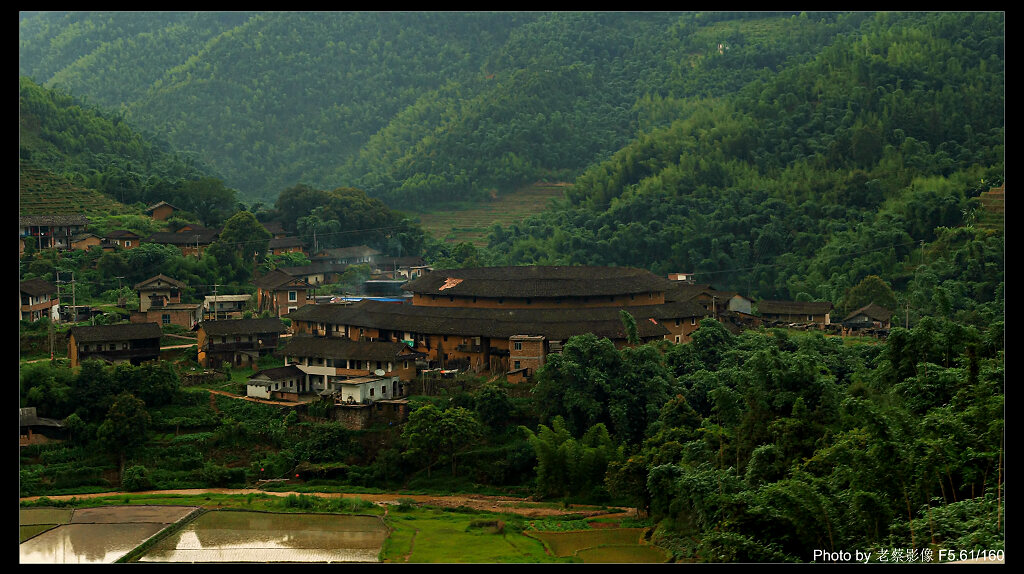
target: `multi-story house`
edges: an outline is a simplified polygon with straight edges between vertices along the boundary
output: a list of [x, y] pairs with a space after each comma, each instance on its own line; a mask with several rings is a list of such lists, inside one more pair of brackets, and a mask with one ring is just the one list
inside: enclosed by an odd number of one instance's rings
[[20, 236], [23, 244], [24, 240], [29, 237], [35, 238], [37, 249], [57, 249], [66, 250], [72, 248], [71, 239], [85, 232], [88, 225], [88, 218], [83, 215], [30, 215], [19, 217]]
[[75, 326], [68, 331], [68, 356], [72, 367], [78, 366], [86, 359], [100, 359], [110, 362], [129, 362], [135, 366], [145, 361], [159, 359], [162, 330], [157, 323], [130, 323], [126, 324], [86, 326]]
[[204, 319], [214, 320], [233, 319], [241, 319], [244, 311], [252, 299], [252, 294], [226, 294], [224, 295], [209, 295], [204, 297], [203, 310]]
[[43, 318], [48, 318], [52, 321], [59, 321], [57, 290], [56, 285], [41, 279], [31, 279], [20, 282], [20, 321], [36, 321]]
[[276, 318], [257, 318], [255, 319], [243, 319], [202, 321], [193, 328], [197, 333], [198, 362], [205, 367], [218, 367], [225, 362], [235, 366], [250, 366], [256, 364], [259, 358], [273, 352], [279, 344], [281, 335], [287, 330], [282, 321]]
[[258, 312], [269, 311], [277, 316], [281, 317], [310, 303], [309, 292], [312, 287], [308, 282], [284, 272], [279, 269], [275, 269], [256, 279], [255, 284], [257, 288], [257, 308]]

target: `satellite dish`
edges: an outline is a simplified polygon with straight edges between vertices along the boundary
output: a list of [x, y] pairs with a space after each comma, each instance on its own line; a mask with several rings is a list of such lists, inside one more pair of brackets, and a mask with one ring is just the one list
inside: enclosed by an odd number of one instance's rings
[[377, 376], [383, 376], [385, 373], [385, 371], [381, 369], [378, 369], [374, 371], [374, 374]]

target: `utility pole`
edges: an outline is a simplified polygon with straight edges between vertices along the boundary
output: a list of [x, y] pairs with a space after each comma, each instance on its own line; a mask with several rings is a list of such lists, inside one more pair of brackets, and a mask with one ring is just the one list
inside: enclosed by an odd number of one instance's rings
[[212, 316], [213, 320], [217, 320], [217, 289], [219, 286], [219, 284], [214, 284], [214, 299], [212, 307]]

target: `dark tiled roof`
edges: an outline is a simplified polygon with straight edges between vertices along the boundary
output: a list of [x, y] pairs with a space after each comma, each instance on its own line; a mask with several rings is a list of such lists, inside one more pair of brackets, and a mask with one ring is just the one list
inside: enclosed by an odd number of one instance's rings
[[303, 280], [283, 271], [280, 269], [274, 269], [254, 281], [256, 287], [267, 290], [274, 290], [279, 289], [291, 283], [298, 283], [297, 288], [309, 288], [311, 286]]
[[207, 245], [215, 241], [219, 234], [219, 230], [202, 230], [200, 231], [176, 232], [160, 232], [154, 233], [144, 239], [146, 242], [185, 246], [198, 244], [203, 245]]
[[140, 236], [134, 232], [127, 230], [112, 230], [107, 233], [105, 237], [109, 239], [110, 238], [137, 238]]
[[296, 246], [303, 247], [304, 243], [300, 237], [283, 237], [281, 238], [271, 238], [268, 242], [268, 248], [272, 249], [279, 248], [294, 247]]
[[141, 288], [145, 288], [150, 284], [159, 280], [161, 280], [170, 286], [182, 289], [186, 288], [187, 284], [162, 274], [158, 274], [158, 275], [135, 284], [134, 289], [137, 290]]
[[356, 341], [338, 338], [330, 338], [296, 335], [289, 339], [282, 352], [288, 356], [314, 357], [385, 361], [393, 361], [402, 354], [419, 355], [404, 343], [380, 341]]
[[626, 267], [562, 266], [512, 266], [508, 267], [495, 267], [435, 270], [409, 282], [403, 289], [420, 294], [433, 294], [492, 297], [567, 297], [606, 296], [652, 292], [664, 292], [669, 285], [668, 280], [641, 269]]
[[362, 256], [372, 256], [381, 254], [381, 252], [375, 249], [365, 245], [340, 248], [332, 248], [324, 250], [324, 253], [333, 258], [355, 257]]
[[159, 207], [166, 206], [170, 207], [175, 210], [179, 210], [180, 209], [164, 201], [159, 202], [154, 204], [146, 208], [145, 212], [149, 212], [154, 210]]
[[891, 317], [893, 312], [872, 302], [865, 306], [849, 314], [843, 321], [848, 321], [858, 315], [862, 314], [873, 320], [882, 321], [888, 321]]
[[830, 312], [833, 306], [831, 302], [812, 302], [780, 301], [764, 300], [758, 303], [758, 312], [763, 315], [766, 314], [822, 314]]
[[[506, 338], [516, 335], [543, 335], [550, 340], [564, 340], [573, 335], [588, 333], [612, 339], [626, 339], [618, 307], [602, 307], [582, 309], [513, 309], [467, 308], [419, 306], [364, 300], [352, 305], [323, 304], [303, 306], [285, 316], [294, 320], [321, 322], [439, 335], [479, 336]], [[640, 338], [662, 337], [669, 332], [652, 313], [652, 307], [630, 307], [625, 309], [635, 317]]]
[[283, 322], [277, 318], [253, 318], [251, 319], [238, 319], [203, 321], [196, 325], [195, 330], [202, 329], [209, 335], [250, 334], [263, 333], [283, 333], [287, 330]]
[[26, 216], [19, 216], [19, 225], [24, 226], [65, 226], [88, 225], [88, 218], [83, 215], [28, 215]]
[[288, 274], [296, 277], [305, 275], [329, 272], [341, 273], [345, 271], [349, 266], [345, 264], [337, 264], [323, 261], [320, 261], [301, 266], [279, 267], [280, 270]]
[[683, 282], [671, 281], [665, 292], [665, 297], [666, 301], [684, 301], [692, 299], [704, 293], [710, 294], [714, 289], [708, 284], [692, 284]]
[[39, 296], [56, 294], [57, 290], [55, 285], [47, 281], [40, 279], [29, 279], [20, 282], [20, 291], [31, 296]]
[[261, 370], [253, 374], [250, 378], [250, 380], [258, 376], [262, 375], [272, 380], [283, 380], [295, 377], [304, 377], [305, 373], [300, 369], [292, 364], [287, 366]]
[[70, 329], [67, 336], [73, 336], [79, 342], [92, 342], [115, 341], [160, 338], [162, 334], [161, 326], [156, 323], [124, 323], [126, 324], [83, 326], [75, 326]]

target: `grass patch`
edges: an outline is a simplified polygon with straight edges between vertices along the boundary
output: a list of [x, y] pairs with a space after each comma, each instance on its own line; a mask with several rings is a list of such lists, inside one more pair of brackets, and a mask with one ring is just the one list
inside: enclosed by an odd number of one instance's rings
[[[386, 521], [392, 532], [382, 549], [381, 560], [388, 562], [431, 563], [529, 563], [578, 561], [572, 557], [558, 557], [547, 554], [542, 541], [523, 535], [512, 516], [507, 519], [484, 518], [479, 514], [448, 512], [431, 509], [416, 509], [399, 515], [390, 515]], [[501, 529], [497, 528], [498, 522], [503, 522]]]
[[58, 524], [45, 524], [41, 525], [19, 525], [19, 543], [23, 542], [35, 536], [58, 526]]
[[666, 551], [654, 546], [632, 544], [634, 545], [610, 545], [587, 548], [579, 550], [576, 555], [585, 563], [664, 563], [668, 559]]
[[556, 556], [565, 557], [577, 556], [578, 551], [586, 549], [603, 546], [640, 546], [644, 529], [636, 528], [618, 528], [616, 529], [600, 529], [561, 531], [529, 531], [530, 536], [544, 542]]

